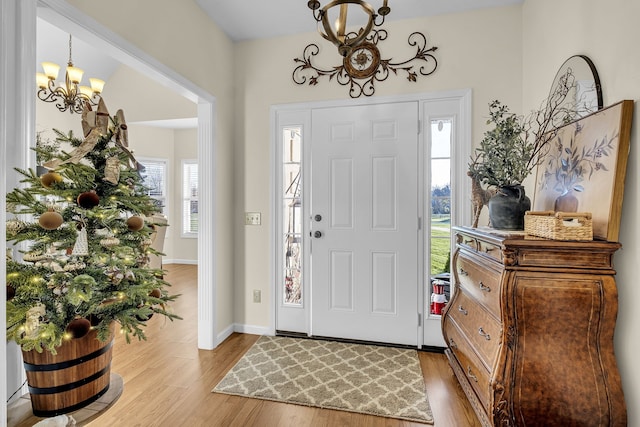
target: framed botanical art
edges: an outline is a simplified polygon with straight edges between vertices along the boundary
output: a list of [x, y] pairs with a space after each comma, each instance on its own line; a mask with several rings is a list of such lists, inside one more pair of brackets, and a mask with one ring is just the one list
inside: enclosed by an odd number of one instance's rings
[[617, 241], [618, 237], [631, 130], [634, 102], [630, 100], [624, 100], [556, 129], [554, 138], [550, 141], [548, 149], [537, 167], [535, 192], [532, 211], [588, 212], [592, 214], [594, 239]]

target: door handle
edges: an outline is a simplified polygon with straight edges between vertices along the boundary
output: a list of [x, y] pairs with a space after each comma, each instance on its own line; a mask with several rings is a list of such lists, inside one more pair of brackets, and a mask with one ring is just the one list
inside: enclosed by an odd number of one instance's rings
[[322, 232], [318, 231], [315, 231], [314, 233], [314, 237], [317, 238], [323, 237], [322, 236]]

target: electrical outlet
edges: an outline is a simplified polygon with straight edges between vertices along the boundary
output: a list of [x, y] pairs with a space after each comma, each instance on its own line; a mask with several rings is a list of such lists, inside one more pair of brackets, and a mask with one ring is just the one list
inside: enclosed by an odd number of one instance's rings
[[245, 215], [245, 225], [260, 225], [261, 223], [261, 213], [257, 212], [246, 212]]
[[261, 291], [259, 290], [253, 290], [253, 302], [256, 303], [261, 303]]

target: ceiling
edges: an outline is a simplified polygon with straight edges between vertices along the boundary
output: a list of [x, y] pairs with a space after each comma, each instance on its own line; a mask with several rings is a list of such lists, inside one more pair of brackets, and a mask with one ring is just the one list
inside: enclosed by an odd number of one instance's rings
[[[194, 0], [223, 31], [234, 41], [242, 41], [275, 37], [315, 31], [316, 23], [309, 8], [306, 0], [255, 0], [251, 1], [211, 0]], [[391, 13], [387, 16], [387, 20], [397, 20], [459, 12], [463, 11], [522, 3], [524, 0], [389, 0], [388, 5], [391, 9]], [[376, 11], [382, 4], [382, 0], [368, 0]], [[320, 0], [323, 6], [327, 4], [328, 0]]]

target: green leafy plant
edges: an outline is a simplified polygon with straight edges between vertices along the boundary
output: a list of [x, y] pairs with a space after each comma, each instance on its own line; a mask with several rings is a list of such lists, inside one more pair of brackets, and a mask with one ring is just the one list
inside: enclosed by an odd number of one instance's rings
[[531, 172], [536, 163], [531, 159], [535, 149], [535, 142], [524, 138], [526, 128], [522, 117], [510, 112], [508, 107], [497, 100], [493, 100], [489, 105], [489, 118], [486, 124], [493, 124], [493, 128], [485, 132], [484, 136], [475, 152], [475, 156], [469, 166], [470, 172], [484, 183], [490, 186], [501, 187], [519, 185]]

